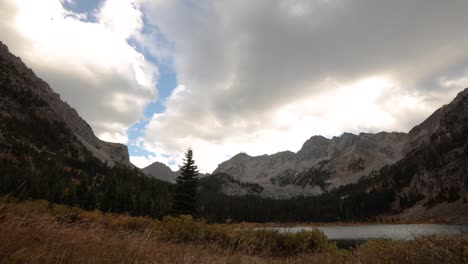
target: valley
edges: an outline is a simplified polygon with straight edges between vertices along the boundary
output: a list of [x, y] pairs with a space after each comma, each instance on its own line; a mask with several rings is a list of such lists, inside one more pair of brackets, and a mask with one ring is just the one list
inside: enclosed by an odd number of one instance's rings
[[[198, 210], [201, 216], [211, 222], [273, 222], [374, 221], [390, 217], [403, 220], [434, 219], [463, 222], [467, 221], [468, 140], [468, 89], [464, 89], [451, 103], [440, 108], [424, 121], [406, 133], [384, 132], [374, 134], [364, 133], [357, 135], [347, 133], [330, 139], [320, 136], [312, 136], [297, 153], [287, 151], [274, 154], [254, 157], [241, 153], [222, 163], [211, 174], [199, 175], [198, 198]], [[175, 179], [180, 172], [173, 172], [165, 164], [157, 163], [141, 170], [129, 163], [127, 146], [102, 141], [97, 138], [88, 124], [43, 81], [22, 63], [21, 59], [11, 54], [5, 45], [0, 45], [0, 56], [2, 96], [0, 102], [1, 123], [0, 130], [1, 193], [14, 195], [22, 199], [46, 199], [51, 202], [78, 205], [83, 208], [135, 215], [162, 217], [170, 207], [171, 195], [174, 191]]]
[[[204, 108], [205, 99], [178, 110], [182, 113], [197, 104], [197, 114], [213, 111], [206, 119], [183, 122], [184, 136], [177, 141], [177, 122], [171, 127], [162, 125], [169, 114], [154, 112], [152, 117], [142, 115], [145, 111], [174, 106], [170, 98], [176, 101], [191, 91], [180, 84], [162, 105], [152, 105], [144, 99], [122, 95], [125, 85], [135, 82], [141, 89], [160, 73], [152, 68], [153, 77], [144, 79], [146, 65], [138, 52], [134, 55], [138, 62], [120, 71], [106, 69], [106, 73], [119, 75], [131, 68], [133, 74], [120, 87], [116, 79], [110, 87], [100, 84], [101, 78], [92, 81], [100, 89], [121, 89], [114, 98], [107, 98], [103, 108], [112, 106], [118, 115], [128, 114], [125, 126], [101, 116], [101, 126], [92, 126], [57, 92], [61, 87], [52, 87], [10, 50], [19, 50], [0, 43], [0, 263], [348, 263], [468, 263], [468, 88], [459, 89], [456, 96], [406, 132], [391, 131], [350, 133], [340, 130], [332, 136], [310, 135], [297, 152], [286, 150], [268, 155], [250, 155], [244, 152], [228, 156], [217, 148], [223, 141], [217, 130], [242, 134], [251, 129], [243, 118], [252, 117], [254, 112], [240, 112], [244, 103], [250, 100], [261, 106], [262, 100], [250, 94], [237, 97], [234, 92], [216, 113], [214, 105]], [[223, 161], [210, 173], [200, 173], [197, 161], [193, 159], [192, 144], [204, 150], [203, 163], [222, 152]], [[175, 134], [165, 142], [152, 145], [145, 141], [144, 129]], [[169, 168], [182, 153], [171, 155], [162, 151], [164, 146], [172, 152], [180, 150], [181, 141], [187, 149], [176, 172]], [[131, 162], [130, 155], [146, 160], [169, 160], [168, 165], [157, 161], [141, 169]], [[94, 127], [126, 131], [98, 137]], [[199, 126], [191, 130], [185, 128], [203, 120], [216, 128]], [[224, 111], [238, 109], [242, 119], [227, 115]], [[292, 127], [276, 141], [295, 136]], [[214, 88], [213, 98], [232, 91]], [[81, 72], [93, 77], [96, 72], [82, 66]], [[384, 94], [379, 94], [378, 102], [386, 106]], [[114, 141], [118, 138], [126, 144], [103, 141], [107, 137]], [[275, 119], [283, 129], [289, 121]], [[208, 137], [210, 141], [206, 146], [212, 153], [200, 146]], [[287, 97], [287, 93], [280, 92], [270, 97]], [[386, 78], [376, 78], [370, 84], [375, 85]], [[357, 82], [365, 90], [370, 82]], [[459, 82], [439, 81], [448, 86]], [[139, 106], [132, 108], [126, 104], [131, 101]], [[156, 91], [144, 95], [150, 95], [156, 98]], [[175, 117], [184, 116], [176, 111]]]

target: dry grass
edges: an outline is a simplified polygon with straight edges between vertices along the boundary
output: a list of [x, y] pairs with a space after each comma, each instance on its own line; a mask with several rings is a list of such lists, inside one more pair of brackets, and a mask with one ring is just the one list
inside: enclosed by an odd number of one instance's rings
[[228, 225], [209, 225], [202, 221], [195, 221], [190, 218], [170, 218], [160, 221], [147, 218], [122, 215], [104, 214], [98, 211], [89, 212], [58, 205], [51, 207], [45, 201], [15, 202], [5, 202], [0, 199], [0, 263], [229, 263], [233, 264], [252, 263], [289, 263], [293, 264], [306, 263], [468, 263], [468, 239], [459, 237], [427, 237], [405, 242], [397, 241], [370, 241], [353, 252], [337, 249], [324, 240], [321, 233], [307, 232], [292, 236], [283, 236], [274, 232], [241, 230]]
[[423, 264], [428, 263], [468, 263], [468, 239], [463, 237], [443, 236], [429, 236], [425, 237], [417, 237], [411, 241], [403, 241], [381, 240], [370, 241], [361, 246], [356, 253], [357, 258], [364, 263], [371, 263], [371, 261], [378, 263], [419, 263]]

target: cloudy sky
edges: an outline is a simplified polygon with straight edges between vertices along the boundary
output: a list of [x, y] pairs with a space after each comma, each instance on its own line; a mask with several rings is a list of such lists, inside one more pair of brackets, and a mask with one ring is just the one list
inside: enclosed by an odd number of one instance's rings
[[186, 148], [192, 147], [200, 170], [209, 173], [221, 162], [239, 152], [257, 155], [285, 150], [298, 151], [305, 140], [316, 134], [332, 137], [347, 132], [407, 131], [468, 86], [468, 1], [464, 0], [255, 0], [0, 0], [0, 40], [25, 62], [87, 120], [101, 139], [128, 144], [133, 164], [143, 167], [154, 161], [161, 161], [176, 169]]

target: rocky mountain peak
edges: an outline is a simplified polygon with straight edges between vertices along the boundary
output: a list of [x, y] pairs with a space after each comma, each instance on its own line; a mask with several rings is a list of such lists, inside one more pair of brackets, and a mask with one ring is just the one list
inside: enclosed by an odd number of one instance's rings
[[177, 172], [173, 172], [168, 166], [163, 163], [159, 162], [155, 162], [150, 165], [142, 169], [142, 172], [149, 176], [165, 181], [170, 182], [175, 182], [178, 175], [178, 173]]
[[329, 139], [322, 136], [313, 136], [305, 142], [300, 150], [296, 153], [289, 151], [280, 152], [272, 155], [250, 156], [244, 153], [240, 153], [228, 160], [220, 164], [213, 174], [225, 173], [231, 176], [235, 180], [247, 183], [257, 184], [263, 188], [261, 195], [265, 196], [282, 197], [284, 193], [288, 197], [296, 195], [311, 195], [318, 194], [330, 188], [355, 182], [361, 177], [381, 168], [385, 165], [391, 164], [402, 158], [404, 154], [402, 150], [406, 137], [405, 133], [393, 133], [382, 132], [377, 134], [363, 133], [357, 135], [350, 133], [345, 133], [340, 136]]
[[324, 145], [326, 145], [330, 143], [330, 139], [324, 137], [320, 135], [314, 135], [304, 143], [301, 149], [301, 150], [306, 149], [313, 148], [317, 146]]
[[233, 160], [241, 160], [252, 157], [250, 156], [244, 152], [241, 152], [232, 157]]
[[331, 140], [326, 138], [322, 136], [313, 136], [305, 142], [302, 147], [298, 152], [297, 155], [302, 159], [318, 159], [322, 157], [324, 157], [328, 155], [328, 148], [330, 144]]
[[462, 124], [466, 122], [468, 109], [468, 87], [462, 91], [458, 93], [454, 100], [449, 104], [443, 106], [437, 110], [424, 121], [409, 131], [409, 143], [407, 147], [408, 150], [413, 149], [430, 141], [430, 136], [435, 132], [439, 130], [445, 130], [448, 132], [456, 127], [457, 123]]
[[338, 151], [342, 151], [347, 148], [358, 143], [356, 142], [361, 140], [361, 138], [360, 137], [354, 134], [345, 132], [341, 136], [337, 137], [336, 136], [331, 139], [331, 148], [333, 148], [335, 152]]

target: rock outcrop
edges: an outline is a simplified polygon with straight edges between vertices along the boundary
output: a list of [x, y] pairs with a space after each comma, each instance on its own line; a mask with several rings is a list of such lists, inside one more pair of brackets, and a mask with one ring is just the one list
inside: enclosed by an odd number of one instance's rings
[[314, 136], [305, 142], [300, 150], [296, 153], [288, 151], [267, 155], [252, 157], [244, 153], [240, 153], [229, 160], [220, 164], [212, 174], [225, 173], [242, 182], [258, 184], [264, 188], [261, 196], [282, 198], [299, 195], [315, 195], [339, 186], [356, 182], [361, 176], [368, 175], [386, 165], [393, 164], [404, 156], [404, 148], [407, 138], [407, 134], [394, 132], [390, 133], [382, 132], [376, 134], [362, 133], [358, 135], [345, 133], [339, 137], [334, 137], [330, 139], [320, 136]]
[[456, 98], [449, 104], [444, 106], [436, 111], [422, 123], [411, 130], [408, 135], [408, 143], [406, 147], [409, 151], [406, 156], [391, 168], [394, 172], [390, 175], [392, 182], [391, 186], [397, 193], [397, 199], [394, 205], [395, 209], [404, 208], [407, 204], [429, 208], [443, 202], [468, 201], [468, 88], [458, 94]]

